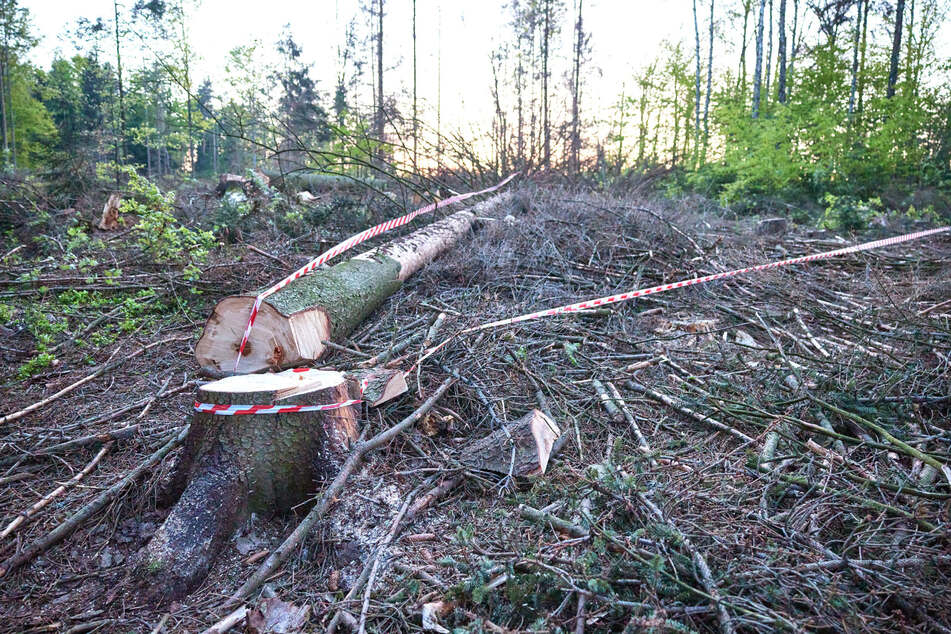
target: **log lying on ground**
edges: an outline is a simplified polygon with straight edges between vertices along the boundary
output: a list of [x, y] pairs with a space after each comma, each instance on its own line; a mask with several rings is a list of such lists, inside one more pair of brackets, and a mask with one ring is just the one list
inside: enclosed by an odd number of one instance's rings
[[408, 390], [404, 373], [398, 370], [382, 368], [370, 368], [347, 371], [344, 376], [353, 383], [353, 388], [362, 394], [362, 398], [370, 407], [374, 407], [399, 396]]
[[[479, 204], [471, 210], [460, 211], [384, 246], [326, 269], [322, 269], [296, 280], [263, 301], [237, 369], [239, 373], [254, 372], [269, 368], [284, 368], [305, 365], [319, 358], [326, 349], [322, 341], [339, 340], [348, 334], [389, 296], [397, 290], [403, 281], [452, 245], [468, 232], [477, 216], [493, 215], [515, 204], [515, 198], [506, 192]], [[201, 366], [212, 372], [226, 372], [232, 369], [255, 297], [249, 294], [227, 297], [220, 301], [208, 321], [195, 349], [196, 359]]]
[[501, 427], [487, 436], [465, 446], [461, 451], [459, 458], [460, 462], [474, 469], [521, 477], [545, 472], [550, 455], [556, 452], [561, 445], [559, 441], [565, 438], [557, 424], [542, 411], [534, 409], [517, 421]]
[[[253, 512], [269, 516], [287, 511], [308, 499], [316, 489], [316, 481], [335, 476], [358, 432], [356, 405], [335, 409], [284, 414], [251, 414], [227, 416], [196, 411], [182, 451], [163, 496], [166, 502], [179, 498], [174, 508], [143, 551], [140, 566], [153, 594], [175, 597], [189, 590], [204, 577], [217, 554], [239, 525]], [[200, 387], [197, 398], [202, 402], [224, 405], [316, 405], [333, 404], [360, 398], [359, 383], [336, 371], [292, 371], [275, 374], [255, 374], [229, 377]]]

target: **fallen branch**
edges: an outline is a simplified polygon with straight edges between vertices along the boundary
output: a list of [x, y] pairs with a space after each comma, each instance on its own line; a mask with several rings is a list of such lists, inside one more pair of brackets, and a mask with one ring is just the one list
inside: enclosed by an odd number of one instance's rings
[[625, 384], [628, 388], [643, 394], [672, 408], [700, 422], [710, 426], [718, 430], [729, 434], [747, 443], [755, 443], [755, 440], [749, 436], [717, 420], [689, 408], [678, 399], [662, 394], [633, 381], [627, 381]]
[[40, 554], [66, 537], [85, 521], [104, 507], [144, 473], [160, 462], [169, 452], [182, 442], [187, 434], [189, 426], [186, 425], [182, 430], [131, 472], [111, 487], [104, 491], [44, 537], [33, 544], [20, 553], [11, 557], [0, 566], [0, 577], [4, 577], [12, 571], [27, 563]]
[[399, 423], [380, 433], [369, 440], [359, 443], [348, 458], [335, 478], [323, 493], [315, 506], [278, 548], [273, 551], [253, 575], [232, 596], [225, 605], [233, 604], [247, 597], [269, 578], [285, 561], [310, 532], [313, 527], [324, 515], [345, 485], [349, 477], [369, 453], [387, 444], [398, 435], [413, 425], [426, 414], [454, 382], [454, 378], [447, 378], [425, 402], [411, 414]]
[[21, 513], [13, 520], [8, 525], [0, 534], [0, 539], [5, 538], [20, 526], [30, 519], [38, 512], [47, 505], [54, 499], [75, 485], [93, 470], [102, 458], [112, 447], [114, 443], [110, 442], [103, 446], [86, 467], [67, 481], [42, 498], [27, 510]]
[[660, 508], [648, 497], [638, 492], [637, 497], [658, 522], [665, 524], [670, 531], [675, 534], [691, 556], [695, 567], [695, 573], [707, 593], [715, 603], [722, 634], [733, 634], [735, 630], [729, 613], [721, 598], [718, 588], [706, 560], [688, 537], [683, 533], [668, 519], [664, 515]]
[[52, 402], [104, 374], [151, 349], [175, 341], [183, 341], [190, 340], [191, 336], [178, 337], [162, 340], [145, 346], [139, 350], [119, 360], [110, 362], [108, 361], [93, 373], [73, 383], [54, 394], [23, 409], [0, 418], [0, 424], [11, 422], [20, 418]]
[[902, 441], [891, 434], [881, 426], [858, 415], [826, 402], [811, 395], [807, 395], [812, 401], [841, 416], [877, 433], [904, 454], [917, 459], [943, 473], [951, 485], [951, 469], [946, 465], [933, 457]]

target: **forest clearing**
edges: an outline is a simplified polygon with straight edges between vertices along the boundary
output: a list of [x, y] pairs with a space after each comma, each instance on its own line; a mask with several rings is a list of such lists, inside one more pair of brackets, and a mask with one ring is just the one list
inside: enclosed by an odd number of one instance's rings
[[[0, 632], [545, 632], [948, 631], [951, 627], [951, 70], [946, 2], [744, 0], [678, 4], [680, 26], [643, 67], [618, 69], [597, 47], [606, 7], [549, 0], [500, 4], [502, 35], [470, 71], [489, 65], [492, 82], [481, 110], [439, 83], [434, 97], [416, 76], [434, 69], [418, 38], [438, 15], [437, 77], [460, 26], [450, 16], [481, 19], [450, 3], [337, 2], [331, 79], [303, 51], [321, 44], [279, 23], [280, 40], [231, 47], [226, 70], [211, 68], [199, 53], [205, 2], [107, 2], [53, 19], [42, 3], [0, 0], [0, 359]], [[38, 43], [66, 23], [67, 54]], [[405, 16], [413, 37], [383, 35]], [[604, 88], [613, 72], [626, 73], [629, 84]]]

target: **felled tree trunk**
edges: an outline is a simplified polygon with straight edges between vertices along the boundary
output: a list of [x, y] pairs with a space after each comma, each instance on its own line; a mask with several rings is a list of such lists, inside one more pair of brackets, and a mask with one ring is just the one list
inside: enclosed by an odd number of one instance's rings
[[[143, 552], [141, 566], [149, 586], [160, 596], [180, 596], [203, 579], [219, 550], [251, 512], [269, 516], [282, 513], [305, 501], [315, 489], [317, 481], [335, 474], [350, 444], [358, 435], [355, 405], [334, 409], [283, 414], [223, 415], [196, 411], [182, 454], [175, 468], [165, 497], [179, 500]], [[197, 397], [202, 402], [219, 405], [313, 405], [336, 404], [360, 397], [360, 379], [349, 379], [339, 372], [310, 370], [271, 374], [255, 374], [229, 377], [201, 387]]]
[[[336, 265], [299, 278], [263, 301], [237, 369], [240, 374], [270, 368], [284, 368], [305, 365], [319, 358], [326, 349], [322, 341], [342, 339], [355, 328], [411, 275], [455, 243], [469, 231], [477, 215], [487, 215], [514, 203], [514, 198], [506, 192], [477, 205], [472, 211], [460, 211], [384, 246]], [[247, 294], [227, 297], [220, 301], [208, 321], [195, 349], [196, 359], [201, 366], [215, 373], [231, 372], [256, 295]]]

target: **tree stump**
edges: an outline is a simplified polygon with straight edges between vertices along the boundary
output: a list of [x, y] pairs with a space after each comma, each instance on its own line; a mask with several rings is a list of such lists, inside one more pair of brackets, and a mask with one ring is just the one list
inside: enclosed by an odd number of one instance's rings
[[[358, 438], [357, 405], [334, 409], [293, 413], [225, 415], [196, 411], [183, 451], [173, 472], [166, 499], [181, 498], [144, 550], [141, 565], [152, 594], [169, 597], [181, 596], [203, 579], [220, 549], [251, 512], [267, 515], [283, 513], [307, 500], [317, 489], [316, 482], [336, 473], [351, 442]], [[197, 395], [200, 402], [222, 405], [325, 405], [360, 398], [359, 385], [338, 372], [313, 370], [291, 371], [274, 374], [232, 376], [201, 387]]]

